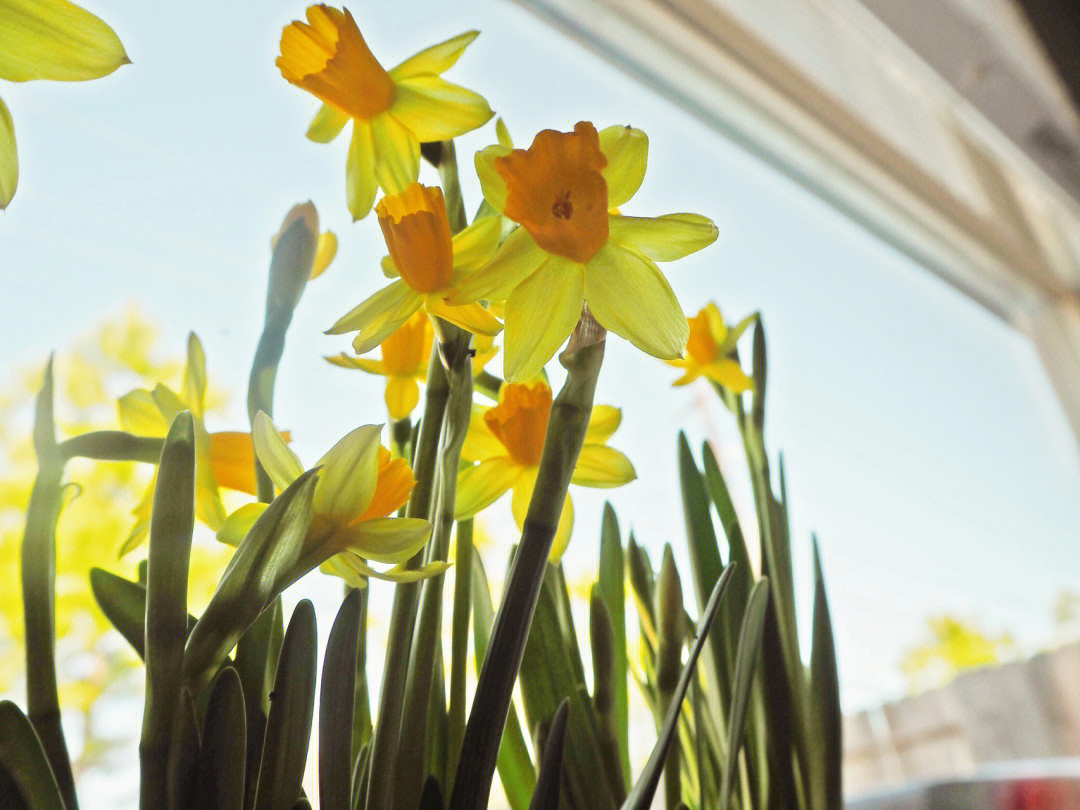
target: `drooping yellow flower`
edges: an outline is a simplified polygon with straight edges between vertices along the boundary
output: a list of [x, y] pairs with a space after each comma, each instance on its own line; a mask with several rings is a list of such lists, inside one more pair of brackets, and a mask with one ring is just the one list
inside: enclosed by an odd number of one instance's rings
[[400, 327], [386, 338], [380, 345], [380, 359], [355, 357], [344, 354], [325, 358], [330, 362], [341, 367], [357, 369], [386, 377], [385, 399], [390, 419], [397, 421], [407, 418], [419, 402], [419, 384], [426, 379], [428, 363], [433, 343], [433, 331], [430, 320], [424, 311], [417, 311]]
[[451, 307], [445, 300], [460, 282], [488, 260], [496, 249], [501, 233], [499, 217], [484, 217], [452, 237], [441, 189], [414, 183], [401, 193], [384, 197], [377, 206], [379, 220], [390, 255], [382, 264], [385, 273], [398, 279], [370, 297], [336, 322], [326, 333], [337, 334], [359, 331], [352, 344], [357, 354], [366, 353], [381, 343], [421, 308], [472, 333], [493, 336], [502, 329], [502, 324], [486, 309], [474, 301]]
[[[399, 579], [394, 571], [379, 573], [370, 568], [364, 561], [399, 564], [411, 558], [426, 543], [431, 527], [427, 520], [389, 516], [406, 503], [415, 483], [411, 469], [405, 459], [395, 458], [379, 442], [380, 426], [357, 427], [339, 441], [316, 463], [320, 470], [312, 501], [312, 518], [297, 565], [297, 570], [307, 570], [325, 563], [337, 555], [345, 555], [354, 566], [361, 566], [365, 576], [377, 576]], [[304, 467], [265, 413], [256, 414], [253, 430], [255, 452], [271, 480], [279, 490], [284, 490], [304, 472]], [[268, 505], [254, 502], [240, 508], [230, 515], [218, 535], [221, 542], [237, 546]], [[429, 575], [445, 569], [425, 569], [421, 575]], [[406, 578], [417, 576], [412, 571]]]
[[684, 370], [684, 374], [672, 384], [676, 386], [686, 385], [703, 376], [735, 393], [741, 393], [754, 388], [753, 380], [743, 372], [739, 364], [731, 355], [739, 338], [754, 319], [751, 315], [733, 328], [729, 328], [716, 305], [710, 301], [695, 317], [688, 319], [690, 334], [683, 357], [666, 361], [671, 365]]
[[647, 137], [640, 130], [615, 125], [598, 133], [591, 123], [580, 122], [572, 133], [543, 130], [528, 149], [515, 149], [499, 143], [477, 153], [476, 166], [486, 199], [493, 208], [520, 224], [486, 265], [461, 283], [446, 301], [458, 305], [477, 300], [506, 301], [505, 371], [508, 381], [523, 381], [535, 376], [572, 332], [586, 303], [599, 323], [649, 354], [665, 359], [677, 358], [688, 337], [687, 321], [669, 284], [655, 262], [677, 260], [714, 242], [718, 232], [711, 220], [696, 214], [674, 214], [653, 218], [631, 217], [612, 212], [631, 198], [643, 180], [647, 159]]
[[[130, 61], [117, 35], [106, 23], [91, 13], [67, 0], [4, 0], [0, 6], [0, 79], [15, 82], [35, 80], [82, 81], [104, 77]], [[0, 99], [0, 210], [4, 209], [14, 196], [19, 179], [16, 143], [12, 119], [6, 105]]]
[[[551, 389], [546, 382], [538, 379], [524, 384], [507, 383], [500, 388], [498, 405], [491, 407], [474, 406], [461, 457], [478, 463], [464, 469], [458, 477], [455, 516], [459, 520], [472, 516], [512, 489], [512, 512], [519, 527], [523, 526], [535, 485], [553, 400]], [[606, 441], [620, 425], [621, 413], [617, 408], [601, 405], [593, 407], [584, 444], [571, 480], [573, 484], [597, 488], [617, 487], [634, 480], [636, 474], [630, 460], [620, 452], [607, 446]], [[573, 522], [573, 507], [568, 495], [563, 509], [551, 554], [553, 561], [560, 558], [569, 540]]]
[[418, 179], [420, 143], [451, 139], [486, 123], [494, 115], [483, 97], [441, 78], [441, 74], [453, 66], [478, 32], [470, 31], [422, 51], [387, 72], [368, 48], [350, 12], [316, 4], [307, 9], [307, 23], [296, 21], [284, 28], [277, 65], [286, 80], [310, 92], [325, 103], [310, 126], [307, 137], [320, 143], [330, 142], [350, 120], [354, 121], [346, 168], [348, 208], [356, 220], [368, 215], [379, 186], [388, 194], [400, 192]]
[[[219, 486], [255, 495], [256, 491], [253, 444], [250, 434], [245, 432], [207, 432], [203, 419], [206, 389], [205, 355], [199, 338], [193, 332], [188, 339], [187, 356], [182, 395], [159, 383], [152, 389], [136, 389], [122, 396], [118, 402], [120, 423], [124, 430], [143, 436], [164, 437], [176, 415], [185, 410], [190, 410], [194, 419], [196, 448], [196, 517], [215, 531], [222, 527], [226, 516], [219, 492]], [[137, 523], [121, 548], [122, 555], [141, 544], [148, 534], [155, 486], [152, 482], [134, 510]]]

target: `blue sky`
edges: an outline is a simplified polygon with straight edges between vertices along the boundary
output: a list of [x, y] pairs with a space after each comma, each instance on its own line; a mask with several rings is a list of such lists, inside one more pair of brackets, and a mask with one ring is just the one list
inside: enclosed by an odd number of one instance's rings
[[[627, 213], [702, 212], [719, 222], [718, 244], [666, 270], [686, 310], [693, 313], [711, 297], [732, 318], [761, 309], [770, 346], [769, 445], [784, 452], [796, 536], [820, 538], [837, 631], [845, 704], [856, 708], [902, 692], [897, 664], [906, 646], [921, 637], [925, 616], [946, 611], [978, 619], [991, 631], [1008, 630], [1030, 648], [1050, 638], [1052, 598], [1064, 587], [1080, 588], [1075, 546], [1080, 530], [1077, 448], [1033, 351], [1019, 335], [781, 175], [505, 0], [438, 3], [404, 2], [350, 6], [375, 53], [388, 65], [469, 27], [483, 30], [449, 78], [484, 93], [521, 144], [542, 128], [569, 129], [577, 120], [634, 124], [651, 135], [649, 174]], [[376, 264], [381, 242], [373, 219], [351, 224], [344, 201], [344, 142], [319, 146], [302, 137], [317, 102], [283, 81], [273, 64], [281, 27], [304, 11], [296, 2], [167, 4], [102, 0], [89, 5], [120, 34], [134, 63], [104, 80], [83, 85], [34, 83], [0, 88], [15, 120], [22, 181], [13, 205], [0, 218], [0, 260], [7, 293], [0, 301], [0, 368], [40, 359], [132, 301], [161, 323], [165, 344], [179, 355], [189, 328], [204, 339], [212, 377], [241, 391], [261, 323], [270, 237], [293, 202], [311, 199], [342, 245], [333, 267], [306, 291], [289, 337], [276, 402], [277, 420], [292, 429], [300, 456], [311, 461], [356, 423], [384, 421], [379, 383], [325, 364], [319, 357], [347, 348], [347, 340], [321, 334], [334, 319], [383, 283]], [[743, 473], [725, 412], [701, 388], [670, 389], [675, 372], [612, 338], [596, 399], [623, 407], [624, 424], [612, 441], [635, 461], [640, 481], [608, 495], [640, 539], [652, 547], [683, 542], [674, 465], [677, 425], [685, 426], [694, 444], [718, 438], [723, 463], [735, 478]], [[593, 567], [601, 494], [576, 492], [577, 526], [568, 565]], [[460, 143], [463, 156], [495, 140], [491, 124]], [[471, 179], [465, 189], [471, 210], [480, 199]], [[230, 422], [216, 428], [242, 427], [239, 407]]]

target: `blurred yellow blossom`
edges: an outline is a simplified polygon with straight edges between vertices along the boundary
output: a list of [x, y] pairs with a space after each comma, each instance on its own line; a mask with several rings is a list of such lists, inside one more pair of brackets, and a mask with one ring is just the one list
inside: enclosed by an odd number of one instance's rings
[[357, 369], [386, 377], [385, 399], [390, 419], [397, 421], [407, 418], [419, 402], [419, 384], [426, 379], [428, 362], [433, 345], [433, 328], [425, 312], [417, 311], [400, 327], [386, 338], [380, 345], [380, 359], [356, 357], [344, 354], [325, 358], [330, 362], [341, 367]]
[[671, 365], [684, 370], [684, 374], [672, 384], [679, 386], [686, 385], [703, 376], [737, 394], [753, 389], [753, 380], [743, 372], [738, 362], [731, 356], [740, 337], [753, 320], [753, 315], [747, 318], [732, 329], [725, 323], [717, 306], [710, 302], [692, 318], [688, 319], [690, 334], [683, 357], [666, 361]]
[[486, 123], [494, 115], [484, 97], [441, 78], [441, 74], [453, 66], [478, 33], [472, 30], [416, 54], [387, 72], [368, 47], [349, 11], [315, 4], [306, 10], [307, 22], [295, 21], [283, 29], [277, 65], [285, 79], [325, 102], [308, 130], [309, 139], [324, 143], [335, 139], [350, 119], [354, 122], [346, 169], [348, 207], [355, 220], [368, 215], [379, 186], [389, 195], [403, 190], [418, 179], [420, 143], [452, 139]]
[[597, 132], [591, 123], [579, 122], [571, 134], [548, 130], [538, 133], [529, 149], [514, 149], [501, 143], [478, 152], [475, 163], [485, 197], [493, 208], [521, 225], [507, 238], [491, 261], [456, 287], [446, 303], [462, 304], [478, 300], [506, 301], [505, 368], [507, 380], [519, 382], [534, 377], [573, 331], [585, 303], [601, 325], [652, 355], [668, 360], [678, 357], [689, 336], [686, 318], [671, 288], [655, 262], [676, 260], [703, 248], [716, 240], [717, 230], [711, 220], [697, 214], [674, 214], [653, 218], [630, 217], [611, 212], [631, 199], [643, 180], [647, 159], [647, 136], [639, 130], [618, 125]]
[[484, 217], [452, 237], [441, 189], [414, 183], [401, 193], [384, 197], [377, 206], [379, 220], [390, 255], [383, 263], [384, 274], [400, 277], [343, 316], [328, 331], [328, 335], [359, 331], [352, 344], [357, 354], [367, 353], [381, 343], [420, 309], [476, 334], [495, 335], [503, 328], [498, 320], [480, 304], [472, 302], [450, 307], [445, 300], [459, 282], [486, 262], [496, 249], [501, 233], [499, 217]]
[[[537, 379], [525, 384], [507, 383], [500, 388], [498, 405], [492, 407], [474, 406], [462, 454], [463, 459], [479, 462], [462, 470], [458, 479], [455, 518], [460, 519], [470, 517], [496, 501], [509, 490], [513, 490], [512, 511], [518, 526], [522, 528], [535, 485], [553, 400], [551, 388], [544, 380]], [[617, 487], [634, 480], [637, 476], [627, 456], [605, 444], [621, 423], [621, 412], [617, 408], [601, 405], [593, 407], [584, 444], [571, 480], [573, 484], [597, 488]], [[567, 496], [550, 556], [557, 561], [565, 549], [572, 531], [573, 511], [571, 500]]]

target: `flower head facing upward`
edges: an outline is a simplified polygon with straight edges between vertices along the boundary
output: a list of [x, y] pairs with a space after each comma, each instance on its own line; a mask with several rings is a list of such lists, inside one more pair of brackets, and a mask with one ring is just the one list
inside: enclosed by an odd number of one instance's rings
[[385, 399], [390, 419], [397, 421], [407, 418], [419, 402], [419, 384], [426, 379], [428, 362], [433, 340], [433, 331], [430, 320], [424, 311], [418, 311], [380, 344], [380, 359], [354, 357], [346, 354], [325, 358], [330, 362], [341, 367], [357, 369], [386, 377]]
[[453, 66], [478, 33], [470, 31], [418, 53], [391, 70], [386, 71], [368, 47], [349, 11], [318, 4], [307, 9], [307, 22], [294, 21], [283, 30], [277, 64], [284, 78], [325, 102], [309, 128], [308, 137], [317, 142], [333, 141], [351, 119], [353, 127], [346, 168], [348, 208], [356, 220], [370, 212], [378, 186], [389, 194], [400, 192], [419, 177], [419, 143], [451, 139], [486, 123], [493, 114], [485, 99], [475, 93], [441, 78], [441, 74]]
[[684, 357], [667, 361], [670, 365], [683, 369], [685, 373], [673, 383], [677, 386], [686, 385], [703, 376], [735, 393], [740, 393], [753, 389], [753, 380], [743, 372], [738, 362], [731, 355], [738, 340], [755, 317], [750, 316], [731, 329], [725, 322], [717, 306], [710, 302], [695, 317], [688, 319], [690, 335]]
[[452, 307], [445, 302], [457, 284], [487, 260], [496, 250], [501, 233], [500, 217], [483, 217], [456, 235], [451, 235], [442, 190], [414, 183], [399, 194], [386, 196], [378, 205], [379, 220], [390, 255], [383, 263], [385, 273], [398, 279], [369, 298], [337, 321], [327, 333], [334, 334], [359, 331], [353, 342], [355, 353], [363, 354], [380, 344], [421, 308], [474, 334], [493, 336], [503, 327], [487, 309], [475, 302]]
[[[397, 565], [408, 560], [424, 545], [430, 532], [430, 524], [426, 520], [388, 517], [407, 502], [415, 482], [411, 469], [404, 459], [394, 459], [379, 442], [380, 426], [363, 426], [352, 431], [336, 443], [319, 461], [320, 472], [312, 499], [312, 516], [296, 568], [307, 571], [339, 554], [350, 558], [350, 565], [368, 576], [396, 578], [396, 571], [378, 573], [365, 564], [366, 560]], [[284, 490], [304, 472], [303, 465], [267, 416], [261, 410], [256, 416], [253, 429], [255, 453], [277, 489]], [[268, 505], [256, 503], [242, 507], [230, 516], [218, 534], [220, 541], [237, 546]]]
[[[165, 437], [176, 414], [189, 409], [194, 419], [196, 451], [196, 517], [212, 529], [219, 530], [227, 517], [218, 489], [223, 487], [254, 495], [256, 491], [253, 445], [250, 434], [245, 432], [207, 432], [203, 418], [204, 414], [207, 382], [204, 351], [197, 336], [193, 332], [188, 337], [187, 358], [181, 395], [160, 382], [152, 389], [134, 389], [118, 399], [119, 420], [124, 430], [142, 436]], [[134, 511], [137, 523], [120, 549], [122, 555], [139, 546], [148, 535], [155, 484], [153, 480]]]
[[[472, 516], [512, 490], [512, 511], [519, 527], [523, 526], [535, 485], [553, 401], [551, 389], [546, 382], [538, 379], [524, 384], [507, 383], [500, 388], [498, 405], [491, 407], [475, 406], [462, 452], [463, 458], [478, 463], [464, 469], [459, 475], [457, 487], [456, 516], [460, 520]], [[632, 464], [622, 453], [605, 445], [622, 420], [620, 410], [602, 405], [593, 407], [584, 444], [573, 473], [572, 484], [600, 488], [621, 486], [637, 478]], [[573, 522], [572, 501], [567, 496], [551, 553], [553, 561], [560, 558], [569, 540]]]
[[476, 166], [486, 200], [493, 208], [522, 225], [508, 237], [488, 264], [462, 282], [446, 301], [455, 305], [478, 300], [505, 301], [505, 371], [508, 380], [520, 382], [536, 375], [573, 331], [585, 303], [601, 325], [648, 353], [666, 360], [678, 357], [689, 336], [686, 318], [671, 288], [655, 262], [679, 259], [714, 242], [718, 231], [710, 219], [694, 214], [675, 214], [654, 218], [627, 217], [612, 212], [631, 198], [643, 180], [647, 159], [647, 138], [642, 131], [617, 125], [597, 132], [591, 123], [581, 122], [571, 134], [545, 130], [524, 150], [498, 143], [477, 153]]

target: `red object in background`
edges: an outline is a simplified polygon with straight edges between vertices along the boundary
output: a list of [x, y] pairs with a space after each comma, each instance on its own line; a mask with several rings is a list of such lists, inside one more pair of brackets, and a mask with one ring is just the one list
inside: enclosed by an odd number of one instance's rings
[[1070, 810], [1079, 806], [1075, 803], [1080, 799], [1075, 788], [1070, 791], [1066, 784], [1055, 780], [1033, 779], [1023, 779], [1003, 786], [1003, 799], [998, 805], [1005, 810]]

